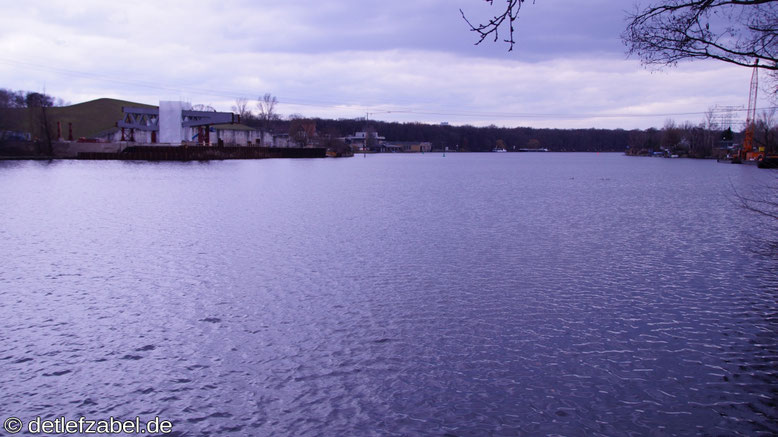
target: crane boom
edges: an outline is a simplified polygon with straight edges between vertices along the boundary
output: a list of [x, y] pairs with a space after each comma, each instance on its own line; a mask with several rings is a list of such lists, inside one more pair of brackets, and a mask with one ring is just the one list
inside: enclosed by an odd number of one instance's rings
[[742, 151], [744, 156], [742, 157], [746, 160], [755, 160], [759, 154], [758, 149], [754, 151], [754, 134], [756, 118], [756, 112], [758, 85], [758, 60], [754, 66], [751, 81], [749, 95], [749, 100], [746, 119], [746, 128]]

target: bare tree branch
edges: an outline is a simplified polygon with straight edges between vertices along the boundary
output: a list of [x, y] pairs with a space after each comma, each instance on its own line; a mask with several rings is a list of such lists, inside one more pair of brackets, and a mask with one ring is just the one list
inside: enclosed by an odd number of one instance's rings
[[644, 64], [658, 66], [674, 65], [679, 61], [687, 59], [713, 59], [736, 65], [752, 67], [758, 62], [759, 68], [778, 72], [778, 2], [771, 0], [663, 0], [643, 9], [637, 9], [628, 16], [629, 24], [621, 36], [630, 54], [639, 57]]
[[257, 100], [258, 116], [260, 124], [260, 131], [262, 138], [261, 140], [264, 146], [265, 137], [265, 133], [270, 131], [273, 123], [279, 119], [279, 116], [276, 112], [276, 106], [278, 102], [277, 98], [269, 93], [267, 93]]
[[[479, 35], [479, 39], [474, 45], [478, 45], [484, 41], [488, 36], [493, 35], [495, 43], [499, 40], [499, 31], [500, 27], [507, 23], [510, 38], [502, 40], [509, 44], [509, 51], [512, 51], [515, 44], [514, 34], [515, 30], [514, 23], [517, 20], [520, 9], [525, 0], [506, 0], [506, 6], [503, 12], [489, 19], [487, 23], [474, 25], [467, 18], [464, 12], [460, 8], [460, 13], [469, 26], [471, 31], [475, 32]], [[491, 5], [493, 5], [493, 0], [485, 0]]]
[[253, 115], [249, 106], [249, 100], [244, 97], [240, 97], [235, 100], [235, 105], [232, 106], [232, 111], [237, 113], [242, 121], [245, 122], [252, 118]]
[[[772, 79], [778, 84], [778, 0], [652, 0], [648, 6], [635, 8], [634, 12], [628, 15], [628, 24], [621, 36], [629, 54], [638, 57], [647, 66], [672, 66], [683, 60], [712, 59], [740, 66], [752, 67], [756, 65], [769, 72]], [[477, 46], [487, 38], [492, 38], [496, 43], [500, 38], [500, 32], [507, 30], [508, 38], [502, 40], [509, 44], [509, 52], [515, 47], [515, 23], [525, 0], [506, 0], [500, 13], [483, 23], [473, 24], [460, 8], [460, 13], [472, 32], [478, 33]], [[494, 6], [494, 0], [485, 0], [489, 5]], [[778, 94], [778, 85], [772, 92]]]
[[740, 207], [755, 214], [775, 220], [778, 220], [778, 186], [769, 187], [765, 187], [761, 197], [746, 196], [737, 191], [730, 180], [730, 185], [735, 197], [735, 203]]

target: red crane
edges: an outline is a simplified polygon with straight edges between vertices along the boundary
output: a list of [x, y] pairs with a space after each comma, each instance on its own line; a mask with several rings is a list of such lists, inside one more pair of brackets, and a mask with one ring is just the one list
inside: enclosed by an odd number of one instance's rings
[[747, 108], [746, 126], [745, 135], [741, 154], [741, 158], [745, 160], [755, 160], [759, 155], [759, 150], [754, 148], [754, 136], [756, 117], [757, 94], [758, 88], [758, 60], [754, 66], [750, 85], [748, 109]]

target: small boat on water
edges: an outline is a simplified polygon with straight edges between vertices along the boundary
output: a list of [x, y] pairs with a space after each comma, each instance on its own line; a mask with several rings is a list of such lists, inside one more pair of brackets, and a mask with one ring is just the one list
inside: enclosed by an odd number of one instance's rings
[[504, 148], [495, 148], [491, 151], [493, 152], [500, 153], [507, 153], [507, 150]]

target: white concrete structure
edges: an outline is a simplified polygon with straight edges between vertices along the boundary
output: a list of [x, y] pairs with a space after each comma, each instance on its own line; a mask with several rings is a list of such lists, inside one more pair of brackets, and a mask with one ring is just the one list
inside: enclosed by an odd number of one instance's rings
[[271, 134], [265, 132], [263, 136], [259, 130], [239, 123], [239, 117], [229, 112], [223, 112], [192, 110], [191, 104], [178, 101], [160, 101], [158, 108], [150, 107], [122, 107], [123, 118], [117, 123], [116, 127], [96, 135], [99, 140], [111, 142], [115, 141], [141, 144], [178, 145], [212, 145], [235, 146], [269, 146], [274, 142]]
[[356, 147], [358, 150], [362, 150], [368, 148], [368, 143], [370, 138], [374, 139], [373, 140], [372, 148], [377, 150], [383, 145], [385, 141], [385, 137], [379, 136], [377, 132], [356, 132], [355, 135], [349, 136], [343, 138], [345, 142], [353, 147]]
[[[287, 141], [288, 135], [278, 138], [266, 132], [264, 136], [264, 141], [260, 142], [261, 136], [260, 131], [241, 124], [230, 125], [224, 124], [210, 126], [207, 145], [242, 146], [257, 146], [288, 147]], [[180, 145], [182, 141], [167, 144], [156, 141], [155, 132], [138, 130], [132, 131], [125, 129], [124, 138], [120, 128], [113, 128], [92, 137], [102, 142], [125, 142], [140, 145]], [[200, 130], [196, 127], [183, 127], [184, 141], [190, 145], [202, 143], [199, 138]]]
[[176, 145], [187, 140], [185, 129], [182, 125], [183, 119], [183, 110], [191, 110], [191, 105], [187, 103], [178, 101], [159, 101], [159, 142]]
[[[233, 146], [245, 146], [249, 145], [258, 146], [260, 145], [267, 146], [273, 143], [273, 136], [268, 133], [264, 133], [264, 140], [262, 140], [262, 136], [259, 130], [240, 124], [222, 124], [211, 126], [210, 137], [211, 144], [219, 144], [220, 140], [224, 145]], [[193, 135], [197, 134], [196, 129], [192, 129]]]

